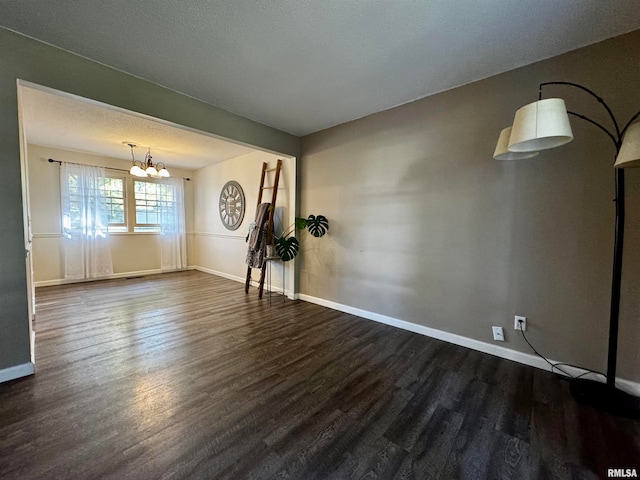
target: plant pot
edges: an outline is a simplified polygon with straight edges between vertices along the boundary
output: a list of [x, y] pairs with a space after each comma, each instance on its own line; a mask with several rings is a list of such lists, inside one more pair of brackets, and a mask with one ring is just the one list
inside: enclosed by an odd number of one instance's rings
[[275, 246], [272, 244], [266, 246], [266, 256], [267, 258], [278, 257], [278, 256], [275, 250]]

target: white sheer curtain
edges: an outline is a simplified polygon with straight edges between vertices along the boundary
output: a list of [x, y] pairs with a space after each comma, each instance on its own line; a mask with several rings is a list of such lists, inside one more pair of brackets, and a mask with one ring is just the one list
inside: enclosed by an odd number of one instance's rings
[[161, 187], [163, 200], [159, 210], [161, 265], [161, 270], [172, 270], [187, 268], [186, 241], [185, 210], [184, 205], [184, 180], [179, 178], [162, 179]]
[[71, 164], [63, 162], [61, 166], [61, 190], [62, 202], [63, 238], [65, 258], [65, 279], [86, 279], [103, 277], [113, 273], [111, 253], [108, 244], [108, 214], [104, 189], [105, 175], [104, 168], [86, 165]]

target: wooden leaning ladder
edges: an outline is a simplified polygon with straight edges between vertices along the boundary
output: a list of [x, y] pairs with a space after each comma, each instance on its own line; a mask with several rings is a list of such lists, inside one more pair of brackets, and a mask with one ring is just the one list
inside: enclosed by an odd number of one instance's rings
[[[256, 213], [259, 206], [262, 202], [263, 190], [272, 190], [271, 204], [267, 224], [267, 234], [266, 241], [267, 245], [272, 245], [273, 241], [273, 224], [278, 188], [280, 174], [282, 166], [282, 161], [280, 158], [277, 162], [276, 167], [272, 169], [268, 169], [268, 165], [265, 161], [262, 166], [260, 184], [256, 209]], [[258, 290], [258, 296], [262, 300], [264, 287], [266, 259], [260, 267], [261, 272]], [[245, 284], [245, 293], [248, 294], [251, 281], [251, 275], [252, 267], [248, 266]], [[271, 172], [275, 172], [274, 180], [272, 186], [264, 187], [266, 175]]]

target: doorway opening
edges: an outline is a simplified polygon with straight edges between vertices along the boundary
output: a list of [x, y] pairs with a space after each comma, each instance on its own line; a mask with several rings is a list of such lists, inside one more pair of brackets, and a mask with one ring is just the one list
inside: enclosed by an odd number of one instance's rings
[[[155, 162], [163, 162], [173, 176], [185, 178], [184, 199], [186, 226], [187, 267], [238, 281], [238, 289], [243, 288], [246, 270], [246, 234], [254, 216], [262, 162], [273, 164], [279, 159], [283, 159], [283, 169], [276, 208], [278, 225], [283, 228], [294, 222], [296, 203], [296, 158], [244, 144], [145, 115], [18, 79], [18, 102], [20, 130], [26, 262], [28, 285], [32, 362], [35, 362], [37, 311], [35, 303], [35, 288], [78, 281], [65, 278], [59, 164], [48, 160], [99, 166], [125, 182], [135, 182], [127, 172], [132, 163], [129, 141], [145, 147], [135, 154], [140, 159], [150, 147]], [[106, 278], [136, 277], [160, 273], [159, 231], [138, 231], [129, 223], [126, 228], [108, 233], [113, 262], [113, 275]], [[219, 213], [219, 199], [222, 188], [229, 181], [235, 181], [243, 188], [246, 201], [246, 213], [239, 227], [233, 231], [226, 229]], [[293, 299], [296, 271], [294, 262], [286, 262], [281, 279], [274, 279], [274, 285], [283, 285], [288, 296]], [[123, 202], [136, 202], [135, 191], [123, 192]], [[126, 220], [131, 223], [137, 215], [133, 214]]]

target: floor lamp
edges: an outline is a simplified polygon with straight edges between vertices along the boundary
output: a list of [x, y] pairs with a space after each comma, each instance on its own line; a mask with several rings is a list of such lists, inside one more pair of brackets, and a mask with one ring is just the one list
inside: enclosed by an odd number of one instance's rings
[[[604, 100], [586, 87], [570, 82], [546, 82], [539, 85], [539, 100], [517, 110], [512, 127], [502, 130], [493, 158], [500, 160], [517, 160], [534, 156], [541, 151], [561, 146], [574, 139], [569, 121], [569, 115], [575, 116], [592, 124], [605, 133], [612, 141], [615, 147], [615, 198], [616, 210], [614, 244], [613, 275], [611, 297], [608, 356], [606, 383], [583, 379], [572, 379], [571, 384], [571, 391], [578, 400], [611, 413], [640, 419], [640, 398], [615, 388], [620, 295], [625, 214], [624, 175], [624, 167], [640, 167], [640, 122], [633, 123], [640, 115], [638, 111], [621, 129], [611, 110]], [[565, 102], [559, 98], [542, 99], [542, 89], [548, 85], [561, 85], [579, 89], [594, 97], [606, 110], [613, 124], [614, 132], [582, 114], [566, 110]]]

